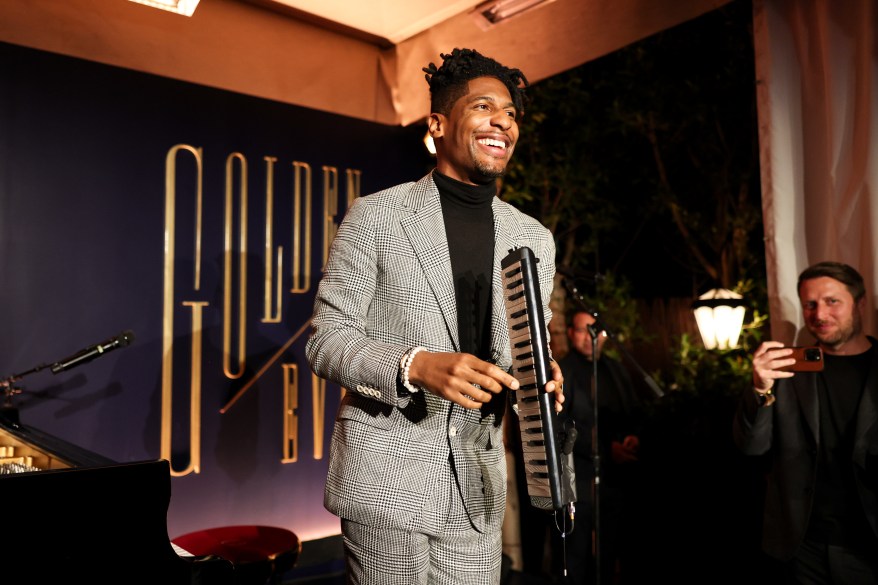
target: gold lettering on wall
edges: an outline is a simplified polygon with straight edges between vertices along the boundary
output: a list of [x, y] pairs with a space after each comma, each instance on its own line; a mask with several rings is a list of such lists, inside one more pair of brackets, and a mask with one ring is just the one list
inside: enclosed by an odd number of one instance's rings
[[[203, 363], [217, 363], [203, 354], [204, 323], [219, 310], [208, 313], [210, 302], [196, 299], [201, 289], [204, 232], [203, 149], [180, 143], [167, 151], [165, 165], [165, 202], [162, 334], [161, 421], [161, 457], [170, 461], [175, 456], [178, 467], [170, 469], [173, 477], [200, 473]], [[284, 307], [284, 276], [291, 274], [289, 293], [302, 295], [311, 289], [315, 220], [313, 214], [312, 167], [306, 162], [292, 161], [292, 185], [282, 187], [280, 193], [292, 193], [292, 226], [276, 225], [277, 157], [263, 156], [265, 167], [265, 184], [263, 310], [259, 321], [267, 327], [282, 323]], [[234, 152], [226, 157], [222, 225], [223, 239], [221, 284], [207, 292], [213, 296], [222, 285], [222, 372], [227, 379], [238, 379], [245, 375], [247, 358], [248, 194], [248, 160], [242, 153]], [[219, 412], [224, 413], [273, 367], [281, 366], [283, 379], [283, 463], [298, 462], [299, 430], [299, 385], [297, 364], [283, 363], [292, 344], [308, 332], [311, 323], [306, 318], [294, 334], [266, 359]], [[186, 334], [175, 336], [175, 312], [180, 316], [182, 306], [190, 312], [189, 417], [188, 439], [172, 437], [174, 401], [186, 396], [183, 392], [174, 393], [174, 341], [185, 343]], [[323, 263], [337, 233], [340, 196], [344, 197], [348, 208], [360, 195], [362, 172], [355, 169], [345, 169], [344, 196], [340, 192], [338, 167], [322, 166], [323, 182]], [[326, 406], [326, 381], [312, 374], [313, 459], [323, 459]], [[178, 184], [185, 185], [185, 201], [194, 204], [193, 225], [177, 231]], [[289, 266], [284, 264], [284, 246], [277, 245], [278, 235], [291, 228]], [[194, 250], [194, 258], [177, 254], [178, 243], [188, 252], [190, 239]], [[175, 279], [180, 268], [186, 267], [186, 277]], [[208, 228], [208, 234], [218, 234], [219, 225]], [[261, 312], [255, 307], [250, 314], [257, 315]], [[191, 265], [192, 280], [187, 277]], [[187, 456], [188, 463], [180, 469]]]
[[[279, 323], [281, 319], [282, 299], [281, 301], [282, 283], [283, 247], [279, 246], [275, 255], [273, 245], [274, 235], [274, 163], [278, 161], [276, 157], [265, 156], [266, 168], [265, 213], [265, 232], [264, 245], [265, 265], [263, 286], [264, 290], [264, 312], [261, 322], [266, 323]], [[274, 286], [275, 273], [272, 261], [276, 257], [276, 286]], [[275, 289], [275, 301], [272, 297], [273, 288]]]
[[[312, 174], [310, 164], [294, 161], [293, 165], [294, 173], [292, 241], [293, 254], [292, 265], [292, 286], [289, 292], [296, 293], [304, 293], [310, 289], [311, 272], [312, 232]], [[303, 218], [302, 210], [303, 201], [305, 209]]]
[[347, 208], [349, 208], [353, 201], [360, 196], [362, 171], [354, 169], [346, 169], [346, 186]]
[[262, 376], [280, 359], [293, 343], [310, 329], [310, 320], [304, 322], [291, 338], [286, 341], [259, 369], [248, 382], [244, 384], [238, 392], [232, 398], [219, 412], [224, 415]]
[[324, 266], [328, 258], [329, 248], [337, 232], [337, 224], [334, 219], [338, 212], [338, 172], [337, 168], [328, 166], [323, 166], [323, 191], [324, 213], [323, 247], [322, 266]]
[[[184, 301], [181, 305], [191, 307], [190, 377], [190, 388], [189, 392], [190, 404], [189, 439], [189, 463], [187, 467], [181, 470], [177, 470], [172, 467], [169, 472], [173, 476], [183, 476], [193, 473], [200, 474], [200, 459], [201, 431], [200, 427], [201, 413], [202, 375], [203, 352], [202, 348], [203, 334], [203, 309], [209, 303], [201, 301]], [[171, 452], [162, 453], [162, 457], [171, 462]]]
[[[226, 377], [230, 379], [237, 379], [243, 375], [246, 355], [246, 289], [247, 267], [247, 164], [246, 158], [241, 153], [231, 153], [226, 160], [225, 185], [224, 249], [223, 305], [223, 366]], [[235, 161], [239, 162], [240, 171], [238, 179], [239, 211], [237, 219], [239, 228], [237, 256], [238, 260], [237, 321], [237, 371], [232, 370], [232, 310], [233, 294], [232, 281], [234, 250], [233, 235], [235, 220], [233, 201], [235, 178]]]
[[282, 364], [283, 372], [283, 410], [284, 414], [283, 423], [283, 454], [282, 463], [290, 463], [298, 461], [298, 368], [296, 364]]
[[[197, 291], [200, 286], [202, 216], [202, 149], [182, 144], [170, 148], [166, 156], [165, 167], [165, 207], [163, 281], [162, 343], [161, 414], [160, 452], [163, 459], [171, 460], [173, 387], [174, 293], [175, 289], [174, 270], [176, 259], [175, 249], [176, 233], [176, 208], [177, 156], [181, 153], [188, 153], [194, 162], [196, 182], [194, 197], [195, 201], [194, 252], [193, 288]], [[199, 368], [199, 384], [200, 382], [200, 361], [191, 363], [191, 369]], [[192, 416], [197, 416], [201, 413], [195, 412]]]
[[324, 427], [326, 381], [318, 377], [312, 373], [312, 409], [313, 431], [313, 440], [314, 444], [313, 453], [313, 459], [318, 460], [323, 459]]

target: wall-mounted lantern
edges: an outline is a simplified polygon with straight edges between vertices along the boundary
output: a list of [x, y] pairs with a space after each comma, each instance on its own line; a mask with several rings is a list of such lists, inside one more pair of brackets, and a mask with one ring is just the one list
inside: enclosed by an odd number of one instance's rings
[[707, 349], [729, 349], [737, 347], [745, 316], [746, 306], [741, 295], [727, 289], [713, 289], [702, 295], [691, 304], [703, 342]]

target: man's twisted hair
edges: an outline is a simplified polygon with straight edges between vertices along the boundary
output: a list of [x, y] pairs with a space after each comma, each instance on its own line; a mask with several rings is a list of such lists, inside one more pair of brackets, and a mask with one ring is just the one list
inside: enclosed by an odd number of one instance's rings
[[501, 81], [507, 87], [519, 116], [523, 113], [527, 98], [525, 91], [528, 81], [519, 69], [505, 67], [493, 59], [484, 56], [474, 50], [456, 48], [449, 54], [439, 54], [444, 61], [438, 69], [432, 62], [422, 70], [426, 73], [425, 77], [430, 88], [431, 98], [431, 111], [448, 115], [455, 102], [467, 92], [468, 81], [481, 77], [492, 77]]

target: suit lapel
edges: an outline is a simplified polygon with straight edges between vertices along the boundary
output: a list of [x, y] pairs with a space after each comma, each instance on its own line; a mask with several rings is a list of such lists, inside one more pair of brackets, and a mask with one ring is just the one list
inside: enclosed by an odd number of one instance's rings
[[[439, 194], [430, 174], [413, 186], [404, 204], [405, 210], [400, 222], [424, 271], [427, 280], [442, 313], [455, 349], [459, 352], [459, 335], [457, 325], [457, 313], [455, 292], [450, 268], [451, 264]], [[499, 284], [501, 277], [501, 260], [513, 249], [521, 245], [524, 239], [521, 226], [506, 204], [496, 197], [492, 204], [495, 242], [493, 264], [493, 277]], [[501, 367], [508, 368], [511, 364], [505, 301], [501, 287], [492, 286], [491, 358]]]
[[874, 352], [874, 341], [873, 343], [873, 357], [866, 383], [858, 410], [855, 434], [856, 432], [853, 454], [853, 461], [862, 468], [866, 469], [866, 457], [870, 445], [878, 444], [878, 352]]
[[[507, 207], [500, 199], [495, 198], [492, 205], [494, 216], [494, 233], [495, 239], [493, 277], [498, 284], [502, 281], [501, 262], [508, 255], [510, 251], [520, 246], [523, 240], [523, 236], [520, 224]], [[492, 286], [492, 319], [491, 334], [492, 360], [504, 369], [511, 367], [512, 363], [504, 294], [501, 286]]]
[[452, 275], [450, 271], [450, 254], [447, 242], [439, 194], [430, 174], [415, 184], [404, 203], [406, 209], [400, 222], [423, 269], [426, 279], [443, 315], [449, 335], [456, 350], [459, 351], [456, 302]]

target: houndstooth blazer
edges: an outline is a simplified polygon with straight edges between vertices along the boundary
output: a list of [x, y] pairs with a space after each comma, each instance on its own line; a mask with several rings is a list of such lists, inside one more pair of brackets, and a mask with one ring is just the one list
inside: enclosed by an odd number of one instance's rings
[[[479, 531], [500, 530], [506, 506], [506, 469], [502, 425], [506, 399], [505, 392], [480, 410], [466, 409], [426, 391], [413, 394], [399, 393], [398, 373], [401, 356], [415, 345], [437, 352], [459, 352], [455, 294], [439, 193], [431, 174], [416, 182], [404, 184], [357, 199], [346, 213], [335, 238], [316, 297], [311, 333], [305, 350], [314, 373], [347, 389], [338, 410], [332, 436], [324, 498], [324, 507], [341, 518], [376, 527], [410, 528], [417, 524], [443, 469], [451, 458], [466, 510]], [[545, 323], [551, 320], [549, 306], [555, 269], [555, 245], [551, 233], [536, 220], [495, 197], [492, 204], [495, 236], [491, 337], [492, 360], [506, 371], [512, 366], [499, 263], [514, 248], [529, 246], [537, 257]]]

